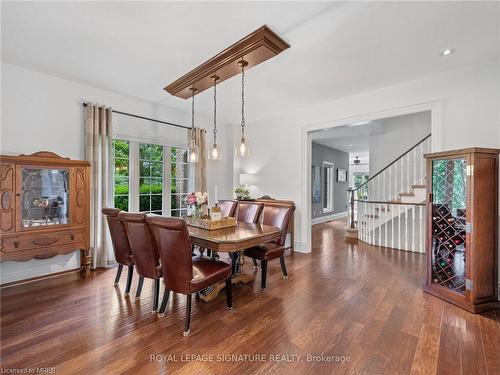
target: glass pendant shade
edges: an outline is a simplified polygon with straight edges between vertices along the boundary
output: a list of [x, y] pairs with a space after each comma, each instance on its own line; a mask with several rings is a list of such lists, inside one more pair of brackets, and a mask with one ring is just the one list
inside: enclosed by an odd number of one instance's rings
[[199, 149], [197, 145], [196, 145], [194, 141], [192, 141], [188, 149], [188, 161], [191, 163], [195, 163], [199, 161]]
[[190, 143], [188, 149], [188, 162], [191, 163], [196, 163], [200, 160], [199, 149], [197, 145], [196, 146], [195, 133], [195, 104], [194, 100], [195, 96], [195, 91], [198, 91], [195, 87], [191, 88], [192, 92], [191, 118], [192, 125], [191, 128], [191, 138]]
[[245, 157], [249, 155], [250, 150], [248, 142], [245, 137], [242, 137], [238, 146], [237, 147], [237, 155], [241, 157]]
[[211, 146], [208, 151], [208, 156], [209, 160], [221, 160], [222, 157], [221, 153], [222, 155], [221, 145], [217, 142], [215, 142], [211, 144]]

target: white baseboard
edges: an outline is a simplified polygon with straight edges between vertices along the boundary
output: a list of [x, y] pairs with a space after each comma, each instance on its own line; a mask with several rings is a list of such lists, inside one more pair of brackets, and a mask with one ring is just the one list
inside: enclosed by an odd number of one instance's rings
[[316, 218], [315, 218], [311, 220], [311, 224], [313, 225], [329, 221], [339, 218], [347, 216], [348, 212], [346, 211], [338, 213], [324, 216], [323, 216]]

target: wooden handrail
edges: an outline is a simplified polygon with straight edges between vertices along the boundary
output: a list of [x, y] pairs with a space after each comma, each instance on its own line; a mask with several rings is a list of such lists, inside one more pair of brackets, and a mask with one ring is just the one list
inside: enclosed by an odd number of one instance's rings
[[426, 206], [426, 203], [409, 203], [394, 201], [382, 201], [368, 200], [364, 200], [354, 199], [354, 201], [364, 203], [384, 204], [393, 205], [409, 205], [422, 206]]
[[361, 185], [359, 187], [355, 188], [348, 188], [347, 191], [353, 192], [358, 190], [366, 185], [376, 177], [398, 161], [408, 153], [417, 147], [426, 140], [431, 137], [431, 134], [429, 134], [421, 140], [416, 144], [407, 150], [387, 165], [381, 170], [371, 177]]

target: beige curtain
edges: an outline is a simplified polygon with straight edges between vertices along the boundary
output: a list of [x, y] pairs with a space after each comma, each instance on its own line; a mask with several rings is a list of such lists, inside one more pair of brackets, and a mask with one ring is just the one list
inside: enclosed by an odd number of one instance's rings
[[[207, 190], [206, 174], [207, 154], [205, 140], [205, 129], [195, 128], [195, 142], [199, 149], [199, 161], [191, 166], [191, 175], [193, 179], [193, 187], [194, 191], [206, 192]], [[192, 130], [188, 130], [188, 145], [190, 144], [191, 138]]]
[[108, 249], [107, 228], [105, 220], [101, 212], [102, 208], [109, 206], [111, 195], [110, 188], [111, 184], [109, 176], [112, 176], [112, 110], [109, 108], [88, 103], [85, 111], [86, 155], [86, 160], [90, 162], [92, 174], [90, 196], [90, 243], [92, 255], [92, 266], [94, 269], [100, 267], [106, 267], [113, 262], [113, 256]]

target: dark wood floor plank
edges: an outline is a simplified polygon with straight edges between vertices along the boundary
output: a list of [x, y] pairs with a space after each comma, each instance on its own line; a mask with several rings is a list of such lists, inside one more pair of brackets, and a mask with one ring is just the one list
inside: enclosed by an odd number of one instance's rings
[[[234, 310], [226, 310], [224, 293], [208, 304], [194, 299], [190, 337], [182, 337], [185, 299], [176, 294], [170, 297], [166, 316], [161, 319], [152, 314], [152, 285], [146, 281], [140, 301], [123, 298], [124, 279], [117, 288], [113, 287], [114, 270], [96, 271], [85, 281], [70, 275], [2, 290], [0, 312], [1, 341], [0, 354], [2, 368], [56, 367], [57, 374], [173, 374], [407, 374], [500, 374], [500, 312], [474, 315], [424, 293], [421, 288], [425, 275], [425, 256], [346, 241], [344, 235], [345, 221], [337, 220], [313, 226], [313, 251], [311, 255], [298, 254], [286, 257], [289, 279], [283, 281], [279, 262], [269, 262], [268, 288], [264, 294], [260, 289], [260, 271], [255, 272], [256, 282], [233, 288]], [[246, 354], [254, 356], [268, 356], [265, 361], [185, 361], [181, 357], [194, 354], [209, 356]], [[300, 355], [300, 361], [270, 360], [271, 355]], [[151, 360], [151, 355], [170, 355], [171, 360]], [[247, 260], [244, 267], [250, 272], [252, 263]], [[308, 356], [315, 356], [315, 360], [307, 360]]]

